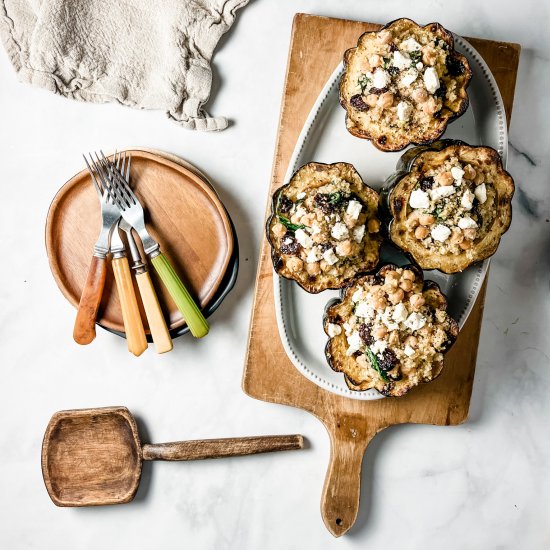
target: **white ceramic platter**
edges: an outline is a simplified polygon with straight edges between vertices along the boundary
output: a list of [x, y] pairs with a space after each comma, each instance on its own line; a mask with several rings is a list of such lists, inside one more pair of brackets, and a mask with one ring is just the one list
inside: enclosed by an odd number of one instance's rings
[[[403, 152], [389, 153], [379, 151], [368, 141], [352, 136], [345, 127], [345, 111], [339, 104], [338, 87], [344, 68], [340, 63], [323, 89], [311, 111], [297, 142], [285, 179], [285, 185], [299, 167], [311, 161], [330, 163], [345, 161], [353, 164], [367, 184], [376, 189], [381, 189], [384, 180], [395, 171], [396, 164]], [[358, 400], [371, 400], [383, 397], [375, 390], [360, 392], [351, 391], [346, 385], [342, 374], [332, 371], [325, 358], [324, 351], [327, 339], [322, 326], [324, 308], [328, 301], [340, 295], [338, 291], [326, 291], [316, 295], [309, 294], [292, 281], [274, 276], [274, 284], [276, 313], [279, 330], [284, 347], [293, 364], [307, 378], [328, 391]], [[478, 52], [463, 38], [455, 36], [455, 49], [467, 57], [473, 72], [468, 90], [470, 101], [469, 108], [461, 117], [449, 125], [444, 138], [460, 139], [472, 145], [487, 145], [497, 150], [506, 164], [508, 142], [505, 112], [501, 96], [490, 70]], [[434, 271], [425, 272], [426, 278], [436, 281], [449, 299], [449, 313], [463, 326], [476, 300], [489, 264], [488, 260], [457, 275], [447, 275]], [[405, 257], [383, 246], [381, 259], [402, 265], [409, 262]]]

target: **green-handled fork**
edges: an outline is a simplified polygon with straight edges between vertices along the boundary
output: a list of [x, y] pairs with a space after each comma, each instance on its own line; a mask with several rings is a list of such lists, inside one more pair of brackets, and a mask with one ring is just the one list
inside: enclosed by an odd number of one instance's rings
[[165, 255], [161, 252], [159, 243], [151, 237], [145, 226], [143, 207], [117, 167], [102, 154], [98, 173], [104, 186], [108, 188], [122, 216], [137, 232], [142, 242], [144, 250], [152, 264], [185, 320], [193, 336], [200, 338], [208, 334], [209, 326], [198, 306], [193, 299]]

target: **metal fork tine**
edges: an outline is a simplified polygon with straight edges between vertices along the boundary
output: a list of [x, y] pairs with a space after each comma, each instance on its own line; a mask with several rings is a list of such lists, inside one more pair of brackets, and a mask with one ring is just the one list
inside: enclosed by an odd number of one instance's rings
[[129, 186], [130, 178], [130, 170], [131, 160], [131, 156], [132, 155], [128, 154], [128, 160], [126, 172], [125, 178]]
[[87, 159], [85, 155], [83, 153], [83, 157], [87, 166], [89, 172], [91, 176], [92, 180], [100, 199], [100, 202], [103, 198], [103, 192], [100, 185], [97, 180], [95, 176], [94, 172], [90, 166]]
[[104, 187], [106, 188], [113, 203], [123, 210], [127, 207], [127, 201], [124, 201], [124, 198], [119, 191], [118, 186], [111, 182], [109, 174], [112, 170], [112, 166], [107, 159], [101, 160], [95, 152], [97, 163], [92, 159], [94, 166], [98, 166], [97, 170], [100, 174]]
[[[135, 204], [139, 202], [137, 198], [131, 189], [128, 185], [124, 178], [116, 168], [114, 174], [117, 181], [118, 182], [114, 184], [117, 188], [124, 192], [129, 202]], [[100, 152], [105, 162], [110, 162], [106, 158], [101, 149]]]

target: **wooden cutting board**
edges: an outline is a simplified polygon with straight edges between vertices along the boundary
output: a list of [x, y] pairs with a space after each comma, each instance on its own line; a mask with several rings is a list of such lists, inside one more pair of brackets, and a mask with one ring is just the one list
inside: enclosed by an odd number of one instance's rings
[[[369, 402], [354, 400], [333, 394], [315, 385], [300, 374], [288, 358], [279, 339], [274, 307], [273, 272], [269, 246], [264, 236], [260, 255], [242, 388], [249, 396], [266, 401], [294, 406], [311, 412], [325, 425], [331, 439], [331, 457], [323, 491], [321, 506], [322, 517], [329, 531], [336, 537], [346, 533], [356, 520], [359, 504], [362, 459], [367, 445], [378, 432], [392, 425], [407, 423], [454, 425], [464, 422], [467, 418], [473, 382], [486, 287], [485, 282], [473, 310], [456, 343], [446, 357], [446, 368], [438, 379], [414, 390], [403, 398], [390, 398]], [[358, 38], [365, 31], [377, 30], [380, 25], [301, 14], [297, 14], [294, 19], [269, 197], [283, 182], [289, 160], [304, 122], [320, 91], [348, 48], [355, 46]], [[489, 65], [501, 91], [509, 123], [511, 115], [520, 50], [520, 45], [468, 38]]]

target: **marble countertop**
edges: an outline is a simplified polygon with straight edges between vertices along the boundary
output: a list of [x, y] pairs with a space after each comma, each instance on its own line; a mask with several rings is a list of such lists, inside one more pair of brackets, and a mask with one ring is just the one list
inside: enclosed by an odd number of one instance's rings
[[[550, 215], [549, 168], [550, 6], [537, 0], [487, 0], [473, 10], [469, 2], [425, 1], [413, 9], [403, 0], [376, 2], [313, 0], [256, 0], [243, 10], [215, 56], [215, 95], [209, 111], [232, 118], [232, 126], [220, 134], [194, 133], [171, 124], [161, 113], [138, 111], [114, 105], [91, 105], [70, 101], [17, 82], [6, 55], [0, 52], [0, 179], [1, 199], [0, 231], [5, 259], [0, 274], [0, 416], [3, 425], [0, 434], [0, 547], [8, 549], [167, 548], [307, 549], [311, 548], [540, 549], [550, 548], [550, 439], [547, 432], [550, 409], [549, 267]], [[408, 15], [422, 22], [436, 20], [460, 34], [518, 42], [523, 46], [510, 134], [509, 170], [515, 176], [514, 221], [492, 264], [469, 421], [458, 427], [397, 426], [380, 433], [369, 447], [364, 461], [362, 505], [356, 525], [349, 534], [335, 541], [324, 526], [318, 509], [329, 455], [329, 441], [323, 426], [306, 412], [250, 399], [240, 390], [250, 311], [292, 21], [296, 11], [381, 22]], [[50, 273], [44, 247], [44, 223], [49, 204], [58, 187], [82, 166], [81, 151], [144, 145], [181, 155], [210, 174], [233, 218], [240, 238], [241, 272], [235, 289], [212, 318], [212, 335], [205, 341], [176, 340], [174, 352], [162, 357], [150, 352], [135, 360], [128, 355], [124, 341], [101, 330], [94, 345], [79, 348], [71, 339], [74, 310], [61, 296]], [[41, 440], [49, 418], [56, 410], [124, 404], [144, 422], [150, 442], [277, 433], [303, 433], [310, 443], [305, 451], [191, 463], [157, 463], [147, 467], [135, 502], [124, 506], [87, 509], [57, 509], [44, 489], [40, 467]]]

